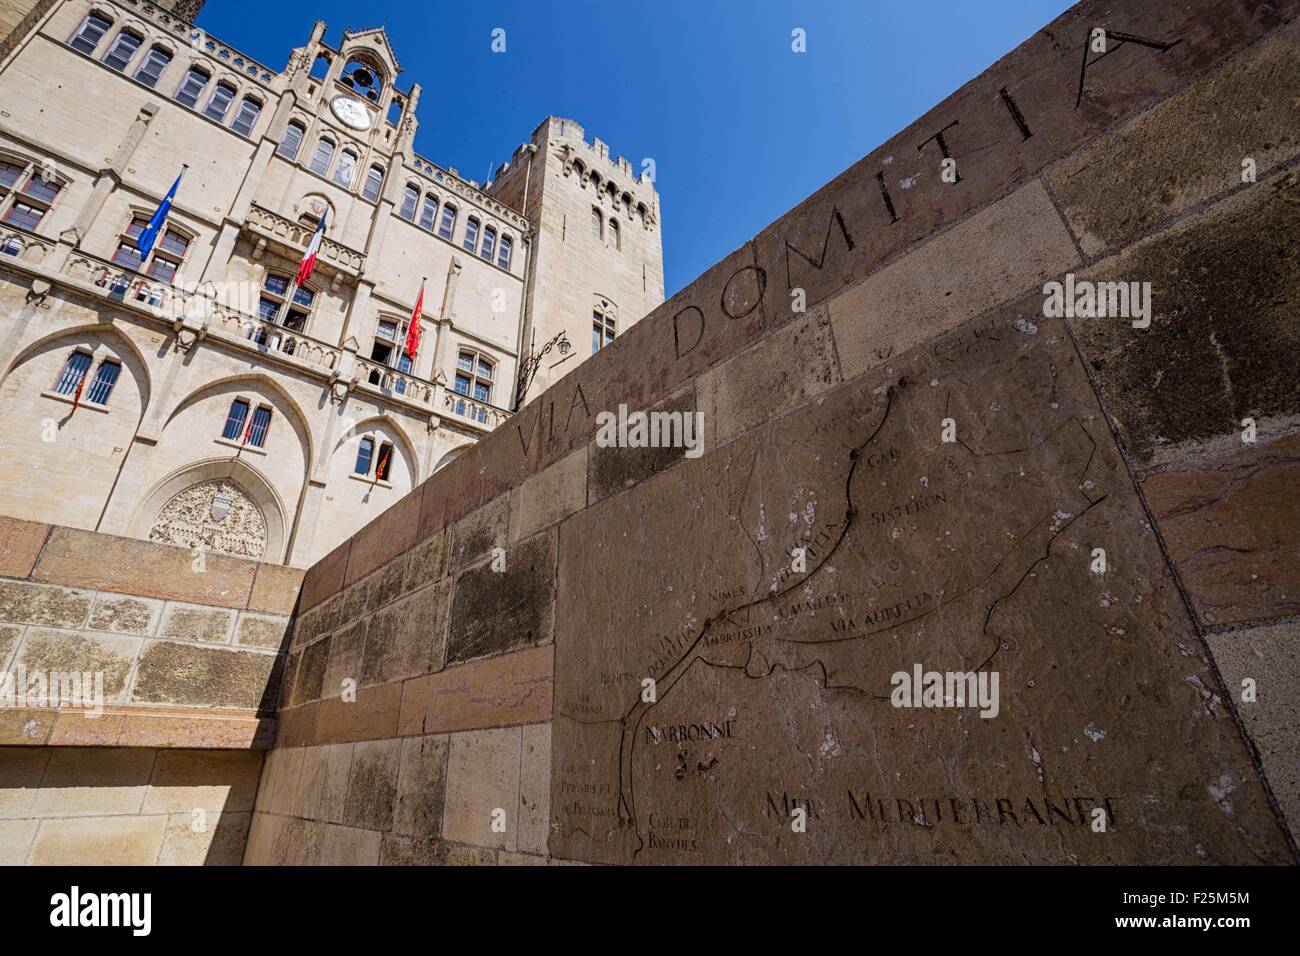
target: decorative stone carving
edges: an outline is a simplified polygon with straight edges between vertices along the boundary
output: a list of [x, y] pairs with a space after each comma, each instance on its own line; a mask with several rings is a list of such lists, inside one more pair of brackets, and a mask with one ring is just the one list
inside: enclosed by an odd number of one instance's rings
[[265, 552], [267, 543], [267, 525], [261, 509], [237, 483], [223, 478], [199, 483], [186, 488], [175, 496], [159, 511], [149, 535], [150, 540], [193, 548], [200, 546], [207, 551], [260, 560]]

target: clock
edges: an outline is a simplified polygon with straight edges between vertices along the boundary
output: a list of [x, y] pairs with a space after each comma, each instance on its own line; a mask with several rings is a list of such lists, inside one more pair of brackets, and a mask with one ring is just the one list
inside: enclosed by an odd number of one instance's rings
[[369, 111], [357, 100], [342, 94], [333, 98], [330, 105], [333, 113], [343, 124], [354, 130], [363, 131], [370, 128], [372, 121]]

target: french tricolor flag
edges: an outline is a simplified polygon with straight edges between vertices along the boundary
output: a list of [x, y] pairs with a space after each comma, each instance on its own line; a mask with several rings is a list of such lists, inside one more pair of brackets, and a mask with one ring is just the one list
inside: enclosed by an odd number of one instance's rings
[[317, 227], [307, 248], [305, 255], [300, 264], [296, 280], [299, 286], [303, 285], [311, 276], [314, 270], [326, 223], [327, 212], [323, 212]]

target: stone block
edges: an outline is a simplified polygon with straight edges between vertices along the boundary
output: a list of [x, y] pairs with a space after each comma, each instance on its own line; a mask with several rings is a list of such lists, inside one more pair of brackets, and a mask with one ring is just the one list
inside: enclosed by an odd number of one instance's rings
[[558, 462], [527, 478], [511, 494], [509, 540], [511, 544], [528, 537], [586, 506], [589, 446], [584, 446]]
[[786, 409], [818, 395], [840, 382], [841, 378], [828, 310], [822, 308], [784, 326], [751, 348], [732, 357], [700, 376], [697, 386], [699, 405], [704, 417], [704, 434], [710, 447], [748, 429], [762, 424]]
[[0, 515], [0, 577], [27, 578], [35, 563], [49, 531], [50, 525]]
[[344, 584], [351, 584], [365, 577], [394, 558], [408, 551], [417, 539], [421, 500], [419, 495], [407, 495], [352, 537]]
[[343, 822], [348, 825], [374, 830], [387, 831], [392, 830], [402, 748], [402, 739], [390, 739], [359, 742], [354, 745], [350, 770], [347, 796], [344, 807]]
[[231, 610], [173, 602], [169, 602], [165, 607], [159, 633], [160, 637], [181, 640], [225, 644], [230, 643], [236, 613]]
[[264, 756], [258, 751], [160, 750], [153, 768], [142, 812], [181, 814], [197, 809], [231, 813], [252, 810]]
[[327, 824], [323, 830], [319, 866], [373, 866], [379, 864], [381, 837], [379, 832], [332, 824]]
[[412, 548], [407, 557], [407, 564], [403, 587], [404, 593], [409, 593], [427, 584], [439, 581], [446, 575], [448, 566], [450, 534], [441, 532], [426, 539]]
[[995, 307], [1031, 292], [1040, 296], [1044, 284], [1081, 261], [1065, 226], [1041, 182], [1032, 182], [935, 237], [830, 301], [830, 314], [843, 377], [848, 380], [887, 363], [893, 358]]
[[[451, 735], [447, 775], [447, 789], [442, 834], [446, 840], [478, 846], [515, 850], [518, 845], [520, 823], [517, 812], [520, 784], [521, 728], [470, 731]], [[492, 828], [494, 819], [504, 819], [504, 831], [495, 833]]]
[[200, 646], [162, 641], [149, 641], [141, 653], [131, 700], [143, 703], [177, 704], [202, 707], [256, 709], [272, 706], [274, 701], [277, 655], [252, 651]]
[[[24, 666], [28, 674], [83, 674], [102, 675], [104, 703], [118, 702], [124, 698], [129, 673], [139, 651], [142, 639], [131, 637], [36, 628], [30, 628], [15, 658], [14, 667]], [[83, 697], [89, 693], [82, 690]]]
[[33, 843], [29, 864], [43, 866], [152, 866], [158, 862], [168, 822], [167, 816], [118, 816], [51, 819], [43, 820]]
[[329, 647], [329, 659], [320, 691], [321, 697], [338, 697], [344, 690], [343, 680], [349, 680], [353, 682], [350, 686], [355, 689], [361, 686], [363, 657], [365, 651], [368, 622], [364, 619], [337, 630], [327, 643]]
[[248, 610], [287, 615], [293, 613], [305, 574], [302, 569], [272, 564], [258, 564], [253, 585], [248, 604]]
[[40, 821], [35, 819], [0, 819], [0, 866], [20, 866], [26, 863], [34, 837]]
[[289, 618], [282, 616], [244, 612], [240, 614], [236, 630], [235, 641], [238, 645], [274, 650], [281, 650], [287, 643], [286, 638], [289, 631]]
[[297, 613], [301, 614], [340, 592], [344, 586], [349, 555], [353, 539], [349, 538], [310, 568], [305, 574], [300, 592]]
[[96, 816], [140, 813], [158, 752], [151, 749], [117, 748], [54, 748], [32, 810], [33, 816]]
[[454, 572], [491, 556], [495, 548], [505, 548], [508, 541], [510, 502], [509, 496], [501, 496], [463, 518], [453, 526], [451, 536], [450, 569]]
[[426, 837], [439, 837], [441, 832], [446, 784], [448, 740], [445, 735], [405, 737], [401, 740], [400, 763], [396, 801], [394, 808], [392, 829], [394, 833]]
[[549, 720], [551, 716], [552, 690], [552, 648], [548, 645], [482, 659], [407, 681], [403, 688], [399, 730], [403, 735], [454, 731], [532, 723]]
[[451, 844], [435, 838], [405, 836], [394, 834], [384, 834], [381, 846], [380, 865], [387, 866], [473, 866], [490, 865], [494, 863], [495, 852], [487, 849]]
[[70, 588], [0, 580], [0, 622], [19, 624], [32, 624], [50, 627], [79, 628], [85, 625], [94, 595], [88, 591]]
[[[594, 443], [590, 447], [590, 459], [587, 497], [591, 503], [632, 487], [684, 459], [685, 447], [601, 447]], [[646, 409], [651, 414], [659, 412], [683, 414], [693, 414], [700, 410], [694, 385]], [[616, 413], [618, 409], [607, 409]]]
[[188, 813], [174, 814], [168, 817], [158, 862], [162, 866], [241, 866], [249, 831], [251, 814], [247, 812], [218, 812], [199, 815]]
[[462, 573], [455, 582], [447, 641], [447, 665], [549, 642], [553, 636], [555, 587], [555, 534], [549, 533], [536, 536], [507, 550], [505, 572], [494, 571], [489, 563]]
[[253, 562], [216, 554], [206, 554], [204, 572], [195, 572], [190, 549], [56, 526], [52, 531], [31, 576], [34, 580], [134, 595], [233, 608], [246, 607], [257, 565]]
[[318, 706], [315, 730], [315, 742], [329, 743], [377, 739], [394, 736], [397, 732], [402, 689], [400, 682], [359, 689], [352, 703], [337, 697], [323, 699]]
[[361, 671], [361, 686], [368, 686], [425, 674], [442, 667], [444, 660], [450, 581], [426, 587], [372, 615], [367, 624], [365, 648]]
[[547, 854], [550, 829], [551, 755], [551, 725], [547, 723], [522, 727], [522, 744], [520, 785], [518, 850], [525, 853]]
[[1127, 318], [1076, 318], [1068, 321], [1129, 456], [1141, 471], [1196, 454], [1204, 442], [1241, 432], [1244, 417], [1260, 422], [1300, 415], [1300, 393], [1295, 386], [1295, 369], [1300, 366], [1300, 338], [1294, 334], [1295, 317], [1300, 311], [1300, 272], [1289, 266], [1300, 254], [1300, 172], [1293, 170], [1251, 186], [1085, 270], [1076, 279], [1093, 282], [1148, 282], [1151, 294], [1151, 325], [1135, 329]]
[[1085, 253], [1092, 258], [1127, 244], [1193, 206], [1242, 185], [1244, 159], [1253, 160], [1257, 179], [1265, 179], [1272, 169], [1300, 153], [1300, 60], [1294, 54], [1300, 43], [1300, 22], [1294, 22], [1236, 55], [1219, 70], [1112, 131], [1055, 165], [1046, 178]]
[[1141, 485], [1181, 578], [1201, 622], [1208, 627], [1300, 615], [1300, 561], [1296, 561], [1296, 542], [1300, 537], [1300, 436], [1293, 435], [1241, 447], [1238, 451], [1177, 465], [1144, 478]]
[[395, 600], [402, 592], [406, 569], [406, 555], [400, 555], [369, 576], [366, 580], [368, 584], [366, 613], [373, 614]]
[[50, 757], [51, 749], [39, 747], [0, 747], [0, 819], [5, 819], [29, 816], [40, 786], [41, 780]]
[[129, 595], [98, 593], [95, 598], [87, 626], [89, 629], [141, 635], [152, 635], [159, 620], [164, 602]]
[[[316, 817], [327, 822], [341, 823], [344, 819], [353, 756], [354, 744], [350, 743], [327, 744], [310, 750], [322, 750], [325, 755], [325, 770]], [[308, 765], [304, 757], [304, 769]]]

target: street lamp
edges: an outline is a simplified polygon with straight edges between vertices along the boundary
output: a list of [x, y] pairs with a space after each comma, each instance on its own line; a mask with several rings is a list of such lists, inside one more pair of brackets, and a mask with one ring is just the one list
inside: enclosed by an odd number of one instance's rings
[[512, 411], [516, 411], [522, 406], [524, 399], [545, 355], [557, 347], [562, 356], [568, 355], [572, 348], [565, 332], [562, 331], [551, 339], [537, 352], [528, 356], [521, 364], [515, 401]]

